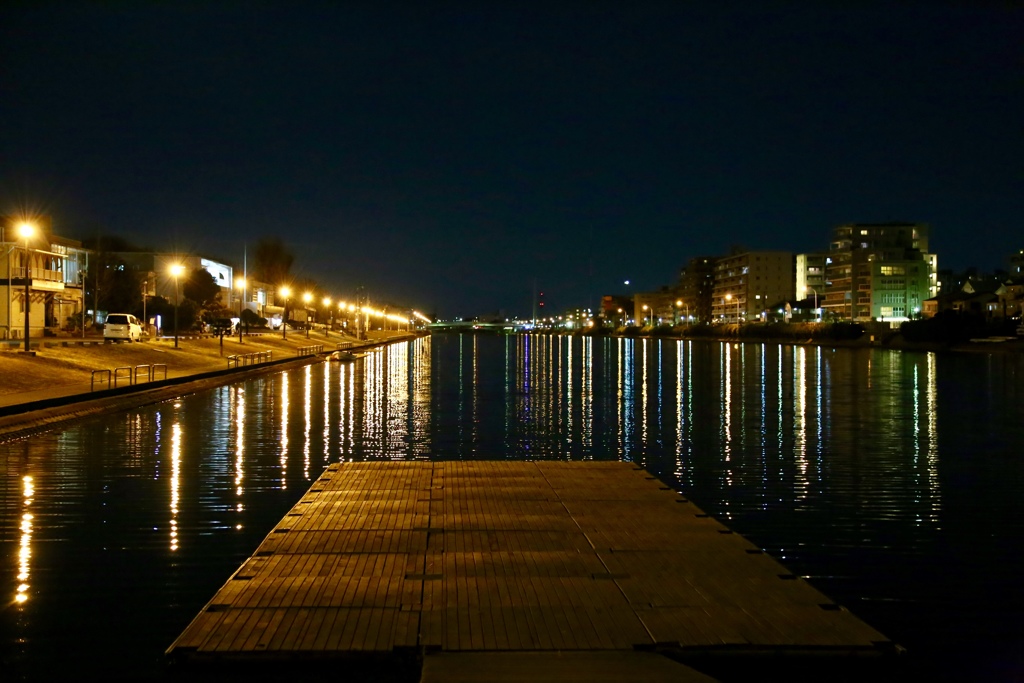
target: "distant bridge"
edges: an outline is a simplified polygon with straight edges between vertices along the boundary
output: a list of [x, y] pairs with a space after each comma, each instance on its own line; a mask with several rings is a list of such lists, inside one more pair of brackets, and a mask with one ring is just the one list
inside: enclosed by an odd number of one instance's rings
[[525, 321], [492, 322], [470, 321], [436, 321], [425, 326], [432, 332], [469, 332], [492, 333], [512, 333], [534, 328], [532, 322]]

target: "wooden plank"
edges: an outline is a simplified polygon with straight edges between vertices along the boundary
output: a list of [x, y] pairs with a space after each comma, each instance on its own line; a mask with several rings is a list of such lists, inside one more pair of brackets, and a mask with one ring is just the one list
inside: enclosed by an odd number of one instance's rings
[[748, 648], [753, 651], [868, 651], [886, 639], [746, 541], [632, 464], [611, 462], [367, 462], [333, 466], [318, 479], [167, 651], [187, 656], [222, 654], [387, 652], [396, 647], [440, 648], [453, 651], [608, 650], [675, 643], [682, 649]]

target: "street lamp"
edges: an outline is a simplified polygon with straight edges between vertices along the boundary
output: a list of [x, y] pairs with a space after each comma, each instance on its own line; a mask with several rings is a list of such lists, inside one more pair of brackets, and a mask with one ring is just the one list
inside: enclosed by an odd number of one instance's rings
[[284, 310], [282, 314], [282, 338], [286, 340], [287, 318], [287, 306], [291, 291], [288, 286], [281, 286], [279, 290], [280, 295], [284, 298], [285, 303]]
[[179, 299], [179, 279], [184, 269], [182, 265], [177, 263], [171, 265], [170, 272], [175, 281], [175, 302], [174, 325], [174, 344], [175, 348], [178, 348], [178, 321]]
[[327, 325], [325, 328], [325, 338], [329, 338], [329, 333], [330, 329], [333, 325], [333, 309], [329, 306], [331, 305], [331, 301], [330, 297], [324, 297], [322, 301], [326, 311], [328, 312], [329, 318]]
[[[740, 323], [740, 303], [738, 297], [736, 297], [736, 321], [739, 326]], [[725, 299], [727, 302], [732, 300], [735, 297], [730, 293], [725, 294]]]
[[35, 232], [35, 226], [28, 222], [24, 222], [18, 225], [18, 233], [25, 241], [25, 269], [24, 276], [25, 280], [24, 325], [24, 352], [29, 354], [30, 348], [29, 338], [30, 332], [30, 261], [29, 241]]
[[313, 298], [313, 294], [307, 291], [303, 295], [303, 301], [305, 305], [304, 311], [306, 314], [306, 336], [309, 340], [309, 330], [310, 326], [309, 319], [309, 305]]
[[813, 292], [814, 296], [814, 309], [816, 318], [818, 318], [818, 295], [815, 289], [809, 285], [805, 285], [805, 298], [806, 296], [806, 290], [809, 289]]
[[237, 278], [235, 281], [235, 286], [241, 293], [238, 306], [239, 310], [238, 332], [239, 334], [239, 344], [243, 343], [242, 334], [242, 315], [243, 305], [247, 283], [245, 278]]

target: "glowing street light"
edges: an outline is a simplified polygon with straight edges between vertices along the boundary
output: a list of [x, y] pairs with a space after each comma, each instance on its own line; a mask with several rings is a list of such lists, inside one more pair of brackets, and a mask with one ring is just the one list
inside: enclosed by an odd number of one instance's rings
[[285, 304], [282, 316], [282, 333], [283, 339], [286, 339], [287, 319], [287, 306], [291, 291], [288, 286], [281, 286], [279, 290], [280, 295], [284, 298]]
[[239, 339], [239, 343], [243, 343], [242, 336], [242, 308], [247, 286], [245, 278], [240, 278], [235, 279], [235, 286], [241, 293], [239, 297], [239, 320], [238, 325]]
[[[29, 239], [35, 235], [35, 227], [32, 223], [26, 222], [22, 222], [18, 227], [18, 233], [25, 241], [25, 259], [24, 257], [25, 269], [24, 275], [25, 281], [25, 290], [24, 295], [25, 299], [24, 310], [24, 352], [29, 354], [30, 348], [29, 338], [30, 332], [30, 258]], [[84, 315], [83, 317], [83, 327], [84, 325]]]
[[333, 325], [333, 310], [331, 307], [332, 302], [330, 297], [325, 297], [322, 299], [322, 303], [329, 317], [328, 323], [325, 328], [325, 337], [329, 339], [329, 334], [330, 330]]
[[691, 321], [691, 317], [689, 311], [688, 301], [677, 301], [677, 305], [682, 304], [684, 309], [685, 319], [687, 327]]
[[[737, 324], [740, 324], [740, 303], [738, 297], [736, 297], [736, 320]], [[725, 301], [730, 301], [735, 297], [730, 293], [725, 294]]]
[[815, 289], [809, 285], [805, 285], [805, 290], [804, 294], [806, 299], [806, 290], [810, 289], [814, 296], [814, 309], [816, 318], [819, 318], [818, 311], [818, 295]]
[[303, 295], [303, 301], [305, 305], [306, 321], [306, 334], [307, 340], [309, 337], [309, 331], [310, 325], [309, 320], [308, 309], [309, 305], [313, 298], [312, 293], [307, 291]]
[[174, 342], [175, 348], [178, 348], [178, 321], [179, 299], [179, 279], [185, 268], [179, 263], [175, 263], [170, 266], [170, 273], [175, 280], [175, 304], [174, 327]]

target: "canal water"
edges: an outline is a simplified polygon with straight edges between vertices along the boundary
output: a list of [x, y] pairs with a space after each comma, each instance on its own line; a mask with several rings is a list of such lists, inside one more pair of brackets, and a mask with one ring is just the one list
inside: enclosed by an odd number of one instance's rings
[[0, 632], [4, 681], [79, 678], [86, 672], [108, 679], [161, 678], [164, 650], [329, 463], [348, 460], [469, 459], [629, 460], [645, 467], [907, 649], [909, 662], [933, 680], [1024, 680], [1024, 592], [1022, 586], [1024, 523], [1024, 358], [1013, 355], [954, 355], [778, 345], [532, 336], [441, 335], [384, 348], [350, 364], [318, 363], [0, 444], [0, 595], [4, 596]]

